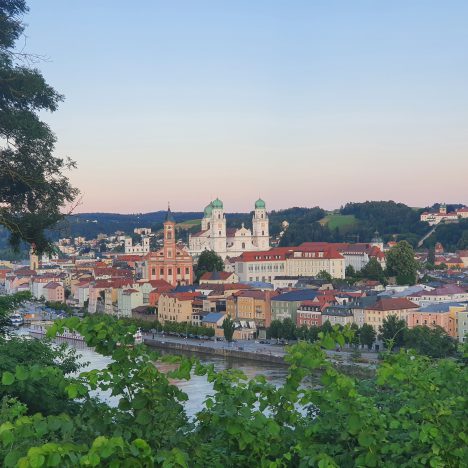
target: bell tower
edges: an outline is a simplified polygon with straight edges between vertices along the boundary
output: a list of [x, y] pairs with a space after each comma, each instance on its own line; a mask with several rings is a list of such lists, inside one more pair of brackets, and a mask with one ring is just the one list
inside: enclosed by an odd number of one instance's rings
[[262, 251], [270, 249], [269, 238], [269, 221], [265, 203], [262, 199], [258, 199], [255, 203], [254, 215], [252, 219], [252, 228], [253, 242], [257, 249]]
[[164, 224], [164, 255], [165, 259], [172, 259], [175, 257], [176, 247], [176, 235], [175, 226], [176, 224], [175, 219], [170, 209], [170, 206], [168, 206], [168, 210], [166, 216]]

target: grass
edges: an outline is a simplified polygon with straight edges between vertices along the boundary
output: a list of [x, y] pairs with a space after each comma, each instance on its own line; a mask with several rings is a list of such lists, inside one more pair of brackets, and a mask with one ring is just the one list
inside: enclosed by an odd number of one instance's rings
[[358, 222], [358, 221], [354, 215], [330, 214], [329, 214], [319, 222], [323, 225], [327, 225], [331, 231], [335, 229], [335, 228], [339, 228], [341, 230], [345, 230], [348, 228], [354, 227]]
[[201, 221], [198, 219], [194, 220], [187, 220], [177, 224], [176, 227], [182, 229], [188, 229], [192, 228], [196, 226], [201, 226]]

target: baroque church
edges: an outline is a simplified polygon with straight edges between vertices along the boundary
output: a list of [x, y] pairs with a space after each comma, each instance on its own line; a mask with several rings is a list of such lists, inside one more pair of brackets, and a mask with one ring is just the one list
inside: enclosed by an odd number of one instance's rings
[[256, 200], [255, 205], [254, 214], [252, 220], [252, 231], [243, 225], [239, 228], [227, 228], [226, 223], [226, 218], [224, 212], [223, 202], [218, 198], [206, 206], [204, 210], [204, 216], [201, 222], [201, 231], [191, 235], [189, 239], [189, 250], [191, 255], [196, 259], [205, 250], [213, 250], [223, 259], [236, 257], [240, 255], [244, 252], [255, 251], [264, 251], [270, 249], [269, 226], [269, 221], [265, 203], [262, 199]]

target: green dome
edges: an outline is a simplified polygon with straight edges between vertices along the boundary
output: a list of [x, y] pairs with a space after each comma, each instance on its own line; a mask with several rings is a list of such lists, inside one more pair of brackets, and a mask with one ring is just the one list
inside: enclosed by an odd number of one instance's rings
[[265, 203], [262, 199], [258, 199], [255, 203], [255, 208], [258, 209], [265, 209]]
[[204, 216], [206, 217], [210, 217], [212, 213], [212, 205], [211, 203], [205, 207], [204, 212]]
[[218, 198], [216, 198], [211, 204], [212, 208], [219, 209], [223, 209], [223, 202]]

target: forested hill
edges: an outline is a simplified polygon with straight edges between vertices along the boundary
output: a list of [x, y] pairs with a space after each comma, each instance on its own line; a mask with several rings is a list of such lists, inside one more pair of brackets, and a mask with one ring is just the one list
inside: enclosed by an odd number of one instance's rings
[[[297, 207], [269, 212], [271, 237], [276, 238], [283, 229], [283, 222], [290, 224], [281, 239], [280, 246], [297, 245], [306, 241], [349, 242], [369, 242], [377, 230], [384, 240], [408, 240], [414, 247], [425, 233], [431, 228], [418, 220], [422, 209], [414, 209], [404, 204], [391, 201], [369, 201], [361, 203], [349, 203], [334, 212], [328, 212], [318, 207], [311, 208]], [[166, 213], [165, 209], [158, 212], [130, 214], [102, 213], [83, 213], [70, 216], [63, 220], [49, 235], [54, 241], [61, 237], [72, 237], [83, 236], [87, 238], [95, 238], [99, 233], [112, 234], [119, 230], [131, 235], [135, 227], [149, 227], [155, 230], [161, 229]], [[439, 226], [434, 234], [425, 243], [426, 248], [439, 241], [449, 250], [468, 248], [468, 222], [463, 222]], [[174, 212], [177, 223], [183, 223], [180, 228], [194, 232], [200, 228], [201, 212]], [[252, 213], [226, 213], [228, 227], [237, 227], [244, 223], [247, 227], [251, 227]], [[0, 255], [7, 246], [7, 232], [0, 229]], [[188, 238], [188, 233], [184, 232], [182, 239]]]

